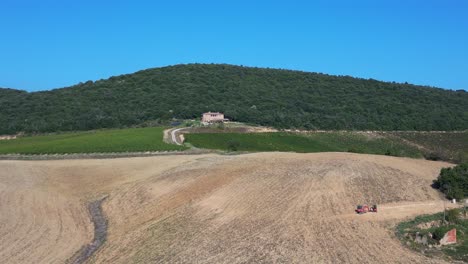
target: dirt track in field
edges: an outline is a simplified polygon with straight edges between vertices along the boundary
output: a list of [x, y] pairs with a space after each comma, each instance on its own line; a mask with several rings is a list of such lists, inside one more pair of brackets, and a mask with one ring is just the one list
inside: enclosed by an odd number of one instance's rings
[[[102, 207], [108, 221], [108, 240], [87, 262], [94, 263], [256, 263], [262, 262], [315, 263], [441, 263], [440, 259], [430, 259], [404, 248], [394, 236], [391, 227], [400, 220], [420, 214], [441, 211], [443, 204], [438, 193], [429, 186], [442, 167], [451, 166], [447, 163], [381, 156], [340, 153], [295, 154], [291, 153], [257, 153], [237, 156], [204, 155], [168, 156], [98, 160], [16, 161], [0, 161], [0, 259], [5, 263], [63, 263], [93, 239], [94, 230], [87, 209], [88, 202], [108, 195]], [[354, 206], [360, 203], [379, 203], [379, 214], [353, 215]]]

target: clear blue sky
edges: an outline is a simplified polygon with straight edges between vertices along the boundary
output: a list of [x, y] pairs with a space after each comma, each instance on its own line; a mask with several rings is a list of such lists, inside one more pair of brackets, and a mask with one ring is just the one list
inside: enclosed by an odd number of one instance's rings
[[224, 63], [253, 66], [294, 69], [391, 81], [415, 83], [453, 89], [468, 89], [468, 0], [446, 0], [378, 1], [374, 0], [344, 1], [246, 1], [242, 0], [230, 1], [149, 1], [29, 0], [0, 0], [0, 87], [18, 88], [32, 91], [64, 87], [83, 81], [99, 79], [149, 68], [184, 63]]

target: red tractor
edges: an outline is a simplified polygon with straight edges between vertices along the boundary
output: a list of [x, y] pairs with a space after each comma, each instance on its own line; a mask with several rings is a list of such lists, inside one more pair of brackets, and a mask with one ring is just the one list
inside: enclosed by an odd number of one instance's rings
[[358, 205], [356, 210], [354, 211], [359, 214], [363, 214], [369, 212], [375, 212], [376, 214], [377, 210], [377, 205], [374, 205], [370, 207], [367, 205]]

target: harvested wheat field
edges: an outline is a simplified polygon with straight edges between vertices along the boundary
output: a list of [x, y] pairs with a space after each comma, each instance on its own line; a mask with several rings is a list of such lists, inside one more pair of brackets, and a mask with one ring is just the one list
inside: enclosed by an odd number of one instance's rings
[[[236, 156], [226, 156], [211, 154], [92, 160], [28, 161], [0, 161], [0, 259], [2, 263], [80, 263], [76, 253], [93, 240], [94, 228], [88, 210], [88, 203], [106, 197], [102, 204], [102, 210], [107, 220], [107, 240], [86, 262], [92, 263], [360, 263], [440, 263], [441, 260], [427, 258], [402, 246], [393, 234], [392, 227], [398, 221], [412, 216], [443, 210], [442, 201], [438, 193], [429, 186], [443, 167], [452, 166], [447, 163], [393, 157], [342, 153], [294, 154], [290, 153], [258, 153]], [[376, 214], [355, 215], [353, 210], [358, 203], [378, 203], [380, 212]]]

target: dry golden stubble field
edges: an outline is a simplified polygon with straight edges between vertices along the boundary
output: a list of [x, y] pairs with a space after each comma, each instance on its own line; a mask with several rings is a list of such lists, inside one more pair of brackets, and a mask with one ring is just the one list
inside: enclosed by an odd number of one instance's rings
[[[441, 263], [436, 259], [429, 259], [402, 246], [390, 228], [397, 222], [419, 214], [442, 211], [443, 203], [437, 191], [429, 186], [442, 167], [451, 166], [447, 163], [394, 157], [345, 153], [296, 154], [292, 153], [256, 153], [236, 156], [226, 156], [212, 154], [90, 160], [25, 161], [0, 161], [0, 258], [6, 263], [62, 263], [68, 261], [83, 246], [92, 241], [94, 229], [87, 210], [88, 203], [107, 195], [102, 207], [108, 222], [108, 234], [106, 242], [87, 262], [92, 263], [232, 263], [258, 262], [319, 263]], [[353, 211], [357, 203], [378, 203], [380, 211], [376, 214], [355, 215]]]

